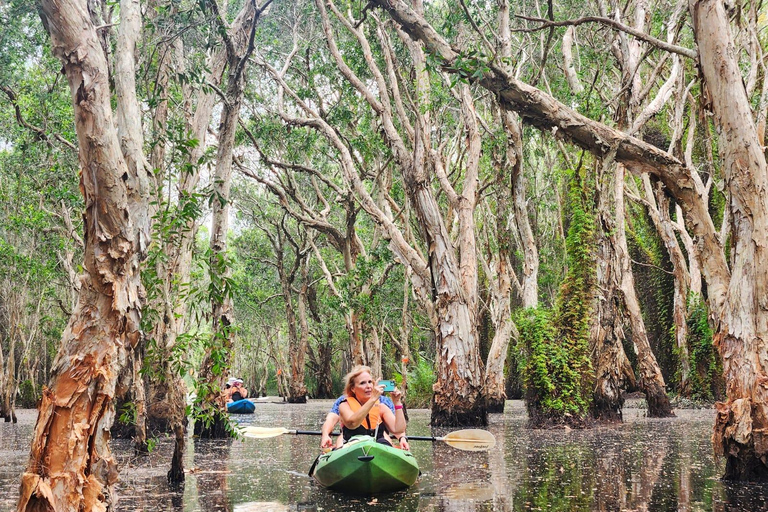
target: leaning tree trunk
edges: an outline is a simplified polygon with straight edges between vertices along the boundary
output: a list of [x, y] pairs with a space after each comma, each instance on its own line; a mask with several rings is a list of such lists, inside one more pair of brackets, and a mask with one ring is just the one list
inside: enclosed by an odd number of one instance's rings
[[[512, 232], [508, 227], [511, 198], [516, 181], [514, 175], [521, 174], [522, 142], [518, 125], [510, 112], [501, 110], [500, 114], [504, 120], [507, 127], [507, 142], [504, 155], [498, 159], [499, 174], [496, 185], [496, 202], [495, 229], [497, 249], [493, 262], [484, 263], [488, 277], [491, 296], [489, 307], [495, 331], [486, 362], [483, 392], [489, 413], [503, 413], [507, 396], [505, 388], [504, 371], [511, 334], [515, 327], [511, 318], [511, 295], [513, 271], [511, 267], [510, 255], [513, 242]], [[526, 304], [526, 292], [523, 291], [523, 307], [535, 307], [535, 304]]]
[[638, 386], [645, 393], [649, 417], [665, 417], [674, 416], [670, 402], [666, 392], [666, 386], [660, 368], [651, 348], [635, 289], [634, 280], [626, 237], [625, 223], [624, 192], [625, 168], [623, 164], [617, 163], [613, 175], [616, 224], [613, 238], [615, 242], [619, 276], [619, 286], [627, 312], [632, 331], [632, 340], [636, 348], [638, 359], [638, 368], [640, 375]]
[[749, 100], [742, 86], [740, 69], [734, 58], [736, 54], [729, 28], [729, 19], [722, 2], [714, 0], [693, 1], [689, 3], [700, 54], [700, 64], [710, 95], [721, 137], [720, 143], [723, 153], [725, 181], [729, 188], [733, 246], [731, 250], [732, 265], [731, 276], [724, 302], [711, 308], [716, 321], [715, 342], [722, 358], [728, 399], [717, 404], [717, 414], [713, 436], [716, 452], [726, 458], [726, 479], [767, 481], [768, 477], [768, 389], [765, 382], [768, 371], [768, 357], [764, 340], [768, 339], [768, 274], [765, 270], [768, 263], [768, 175], [768, 168], [753, 118]]
[[[189, 218], [178, 234], [166, 242], [164, 249], [167, 259], [158, 263], [157, 271], [162, 280], [163, 296], [158, 307], [162, 312], [153, 333], [161, 354], [161, 360], [157, 362], [159, 373], [164, 376], [158, 384], [150, 382], [149, 389], [148, 425], [151, 430], [172, 431], [175, 439], [174, 450], [168, 476], [170, 482], [179, 483], [185, 480], [184, 465], [187, 420], [186, 409], [186, 385], [179, 374], [173, 367], [174, 353], [178, 337], [184, 330], [188, 307], [187, 301], [179, 299], [179, 283], [183, 286], [189, 283], [198, 224], [198, 218]], [[193, 114], [185, 118], [191, 139], [197, 140], [199, 144], [191, 148], [186, 160], [193, 172], [184, 172], [179, 178], [179, 210], [184, 210], [187, 203], [195, 201], [194, 194], [199, 178], [200, 162], [204, 152], [206, 136], [214, 106], [215, 92], [200, 90]], [[154, 120], [156, 129], [163, 129], [167, 111], [167, 92], [163, 84], [167, 82], [170, 64], [169, 56], [176, 52], [181, 53], [177, 40], [163, 47], [158, 84], [163, 99], [158, 105]], [[248, 39], [249, 22], [254, 6], [248, 1], [243, 7], [231, 27], [238, 50], [244, 52]], [[226, 49], [221, 49], [211, 56], [208, 63], [208, 82], [217, 86], [221, 83], [227, 60]], [[152, 153], [152, 168], [164, 168], [164, 144], [158, 143]], [[191, 103], [191, 95], [188, 89], [184, 95], [186, 101]], [[193, 111], [191, 104], [186, 104], [184, 111]]]
[[142, 187], [142, 176], [125, 164], [112, 117], [108, 67], [85, 1], [69, 0], [40, 2], [42, 20], [50, 34], [53, 51], [63, 62], [72, 95], [79, 146], [82, 191], [85, 203], [84, 224], [85, 246], [82, 282], [77, 304], [62, 337], [62, 344], [53, 366], [50, 385], [44, 392], [32, 441], [30, 459], [22, 478], [18, 510], [110, 510], [114, 503], [113, 486], [118, 476], [109, 445], [109, 431], [114, 415], [113, 401], [117, 377], [127, 358], [127, 352], [141, 340], [140, 315], [144, 293], [139, 274], [140, 262], [147, 240], [141, 238], [144, 226], [135, 224], [135, 219], [145, 217], [147, 209], [146, 187]]
[[675, 339], [679, 363], [679, 391], [682, 396], [690, 397], [691, 392], [691, 379], [690, 357], [687, 345], [688, 321], [687, 307], [688, 293], [691, 280], [684, 254], [678, 242], [670, 216], [670, 201], [662, 187], [658, 185], [654, 191], [649, 175], [645, 174], [642, 179], [646, 202], [648, 206], [648, 212], [666, 249], [673, 267], [674, 285], [673, 308], [673, 319], [675, 330]]

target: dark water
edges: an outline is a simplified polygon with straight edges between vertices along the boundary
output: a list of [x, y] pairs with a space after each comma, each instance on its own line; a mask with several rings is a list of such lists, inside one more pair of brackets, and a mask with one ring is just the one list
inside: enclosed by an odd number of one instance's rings
[[[187, 454], [188, 477], [183, 489], [171, 490], [165, 480], [171, 452], [170, 439], [159, 439], [157, 449], [148, 457], [133, 457], [128, 442], [116, 441], [113, 446], [120, 464], [119, 511], [231, 511], [235, 512], [332, 511], [533, 511], [768, 511], [768, 485], [726, 484], [718, 480], [723, 468], [713, 458], [710, 440], [713, 418], [712, 410], [677, 410], [677, 419], [647, 420], [642, 409], [625, 408], [625, 424], [582, 431], [536, 431], [525, 429], [525, 412], [520, 402], [510, 401], [505, 415], [494, 415], [488, 428], [497, 439], [497, 449], [486, 454], [459, 451], [443, 444], [413, 441], [411, 448], [423, 471], [416, 485], [404, 492], [372, 498], [352, 498], [321, 488], [305, 475], [317, 452], [319, 437], [286, 435], [270, 439], [237, 441], [194, 441]], [[21, 472], [27, 457], [35, 411], [21, 411], [19, 424], [0, 424], [0, 510], [13, 510]], [[239, 417], [246, 424], [318, 431], [331, 401], [314, 401], [306, 406], [259, 402], [255, 415]], [[411, 410], [408, 432], [413, 435], [442, 435], [448, 431], [429, 431], [427, 410]]]

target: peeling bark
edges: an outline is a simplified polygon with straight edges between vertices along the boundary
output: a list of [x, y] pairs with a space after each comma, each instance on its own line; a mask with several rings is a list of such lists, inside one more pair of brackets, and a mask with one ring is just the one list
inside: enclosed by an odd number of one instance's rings
[[728, 399], [717, 404], [717, 415], [713, 435], [715, 451], [726, 458], [725, 479], [767, 481], [768, 477], [768, 395], [768, 354], [764, 340], [768, 339], [768, 275], [765, 271], [768, 247], [768, 167], [752, 114], [749, 100], [741, 84], [741, 77], [729, 28], [728, 17], [722, 2], [711, 0], [691, 1], [689, 5], [700, 55], [700, 65], [711, 97], [723, 155], [725, 180], [730, 193], [729, 208], [732, 230], [732, 271], [725, 303], [709, 304], [716, 323], [715, 343], [722, 358]]
[[147, 197], [137, 182], [141, 179], [123, 158], [111, 111], [108, 66], [84, 1], [71, 0], [53, 1], [41, 1], [41, 18], [51, 37], [53, 53], [62, 60], [72, 94], [81, 168], [81, 188], [85, 201], [84, 226], [85, 254], [78, 301], [62, 338], [61, 348], [53, 365], [50, 385], [44, 391], [33, 437], [29, 463], [23, 475], [17, 510], [110, 510], [115, 502], [112, 486], [117, 478], [117, 470], [109, 448], [109, 428], [113, 422], [116, 379], [127, 359], [127, 351], [135, 347], [141, 338], [140, 315], [144, 293], [138, 272], [146, 241], [141, 234], [147, 227], [134, 222], [146, 215]]

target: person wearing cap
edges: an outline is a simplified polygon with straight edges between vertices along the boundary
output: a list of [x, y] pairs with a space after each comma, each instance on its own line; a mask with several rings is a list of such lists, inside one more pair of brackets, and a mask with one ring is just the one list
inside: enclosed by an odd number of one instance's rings
[[244, 382], [243, 380], [238, 378], [230, 377], [227, 382], [227, 386], [225, 390], [225, 395], [227, 399], [227, 402], [232, 402], [245, 399], [248, 395], [247, 389], [243, 386]]

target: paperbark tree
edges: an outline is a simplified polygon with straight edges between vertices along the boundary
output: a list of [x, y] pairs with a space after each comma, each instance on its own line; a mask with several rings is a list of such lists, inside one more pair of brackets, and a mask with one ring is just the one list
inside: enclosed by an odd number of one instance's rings
[[[477, 200], [477, 172], [480, 144], [479, 129], [468, 86], [461, 87], [455, 98], [459, 106], [466, 149], [459, 159], [463, 175], [458, 185], [451, 182], [445, 167], [452, 161], [439, 154], [430, 141], [432, 128], [429, 111], [429, 76], [421, 47], [402, 35], [414, 66], [415, 88], [413, 111], [420, 113], [413, 123], [406, 114], [392, 61], [384, 56], [385, 70], [380, 69], [364, 30], [339, 11], [333, 3], [318, 0], [316, 4], [322, 19], [328, 48], [338, 69], [345, 79], [364, 100], [381, 125], [381, 137], [391, 149], [393, 163], [402, 174], [408, 199], [421, 230], [422, 242], [428, 252], [426, 260], [406, 237], [394, 219], [383, 210], [372, 196], [363, 180], [357, 152], [314, 106], [300, 98], [286, 82], [281, 73], [265, 63], [274, 80], [292, 99], [305, 117], [282, 112], [283, 120], [290, 125], [311, 127], [323, 135], [334, 147], [344, 178], [353, 189], [362, 207], [380, 227], [398, 261], [410, 267], [414, 289], [433, 322], [438, 351], [436, 392], [432, 412], [432, 424], [484, 424], [487, 420], [485, 405], [480, 398], [482, 375], [476, 324], [477, 270], [473, 215]], [[340, 52], [327, 7], [363, 52], [367, 69], [374, 78], [369, 83], [357, 75]], [[452, 211], [456, 213], [457, 237], [453, 239], [431, 184], [435, 178], [439, 184], [441, 193], [445, 195]], [[381, 42], [388, 37], [386, 27], [377, 23], [377, 36]]]
[[[516, 328], [511, 319], [511, 292], [513, 281], [516, 285], [523, 308], [532, 308], [538, 306], [538, 279], [539, 261], [538, 250], [528, 216], [527, 177], [523, 169], [523, 144], [521, 124], [516, 114], [501, 107], [499, 115], [506, 139], [503, 158], [498, 159], [499, 179], [496, 185], [497, 209], [495, 222], [496, 242], [498, 246], [495, 252], [493, 268], [486, 262], [485, 270], [490, 279], [491, 299], [490, 309], [495, 330], [486, 363], [483, 392], [490, 412], [503, 412], [506, 398], [504, 371], [510, 340]], [[512, 60], [512, 38], [510, 30], [510, 9], [508, 0], [501, 0], [499, 4], [498, 22], [499, 52], [502, 58]], [[512, 243], [515, 238], [520, 241], [523, 258], [522, 279], [518, 280], [511, 263]], [[517, 237], [513, 237], [509, 223], [517, 229]], [[508, 220], [510, 207], [513, 213]]]
[[235, 39], [239, 34], [233, 30], [225, 20], [216, 0], [210, 3], [227, 50], [227, 64], [229, 72], [226, 91], [224, 95], [218, 138], [216, 166], [212, 189], [212, 225], [210, 243], [209, 268], [211, 296], [212, 337], [202, 362], [199, 374], [197, 404], [198, 416], [203, 420], [195, 422], [195, 433], [203, 437], [218, 438], [228, 436], [225, 404], [221, 393], [229, 366], [234, 335], [234, 313], [227, 248], [227, 235], [229, 223], [230, 197], [234, 143], [244, 92], [246, 68], [255, 45], [255, 32], [258, 19], [272, 1], [267, 0], [258, 8], [254, 0], [249, 1], [251, 7], [247, 25], [247, 45], [239, 46]]
[[144, 293], [139, 274], [140, 263], [147, 241], [144, 230], [149, 227], [136, 222], [146, 218], [148, 188], [140, 167], [126, 162], [113, 120], [108, 66], [85, 1], [70, 0], [54, 2], [45, 0], [40, 3], [41, 18], [50, 35], [53, 52], [62, 60], [72, 95], [81, 169], [81, 190], [85, 199], [84, 230], [85, 252], [78, 302], [62, 337], [62, 344], [53, 367], [50, 385], [44, 392], [32, 441], [30, 459], [22, 478], [18, 510], [107, 510], [115, 503], [112, 489], [118, 475], [109, 445], [109, 431], [114, 415], [113, 401], [117, 377], [125, 363], [128, 351], [139, 344], [141, 307]]
[[[726, 181], [731, 197], [728, 207], [732, 228], [732, 269], [727, 264], [723, 248], [705, 203], [703, 184], [682, 162], [665, 152], [577, 113], [543, 92], [521, 82], [492, 64], [478, 71], [477, 83], [508, 100], [508, 104], [541, 129], [552, 130], [601, 157], [611, 150], [616, 150], [616, 159], [636, 174], [647, 172], [658, 177], [680, 203], [695, 239], [696, 251], [707, 285], [709, 303], [715, 324], [717, 345], [723, 360], [728, 400], [719, 404], [713, 439], [716, 452], [726, 458], [726, 478], [745, 480], [768, 480], [768, 466], [763, 462], [768, 450], [765, 439], [768, 398], [764, 382], [768, 369], [762, 340], [768, 336], [768, 312], [764, 301], [768, 279], [765, 272], [768, 214], [764, 191], [768, 182], [765, 157], [734, 52], [727, 14], [722, 3], [716, 0], [693, 0], [689, 3], [701, 69], [714, 108], [716, 124], [720, 130]], [[386, 10], [413, 37], [424, 42], [427, 48], [446, 69], [454, 69], [458, 54], [431, 26], [425, 19], [400, 0], [372, 0]]]

